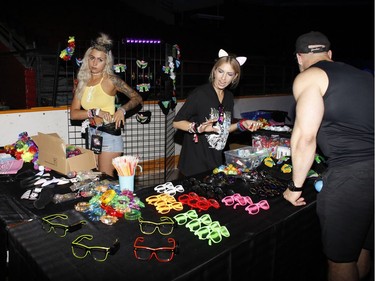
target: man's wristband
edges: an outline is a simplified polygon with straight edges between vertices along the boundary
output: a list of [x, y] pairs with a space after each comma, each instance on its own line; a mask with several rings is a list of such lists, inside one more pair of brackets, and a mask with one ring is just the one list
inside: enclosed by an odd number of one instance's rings
[[288, 189], [293, 192], [300, 192], [304, 189], [301, 187], [297, 187], [295, 186], [293, 181], [290, 181], [288, 185]]

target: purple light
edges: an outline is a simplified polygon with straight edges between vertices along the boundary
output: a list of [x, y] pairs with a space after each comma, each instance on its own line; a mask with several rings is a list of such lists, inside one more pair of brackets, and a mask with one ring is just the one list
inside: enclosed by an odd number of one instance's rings
[[126, 43], [133, 44], [138, 44], [136, 43], [143, 44], [160, 44], [161, 42], [161, 40], [151, 39], [146, 39], [130, 38], [126, 38]]

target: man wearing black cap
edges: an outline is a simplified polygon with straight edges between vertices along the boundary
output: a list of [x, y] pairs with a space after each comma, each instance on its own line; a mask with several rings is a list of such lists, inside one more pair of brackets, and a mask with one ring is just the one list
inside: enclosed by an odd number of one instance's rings
[[363, 71], [344, 63], [333, 61], [328, 38], [320, 32], [309, 32], [298, 37], [296, 43], [296, 56], [300, 71], [293, 83], [293, 94], [296, 101], [296, 117], [291, 139], [293, 179], [283, 195], [285, 199], [297, 207], [307, 204], [302, 196], [306, 176], [313, 163], [317, 147], [321, 150], [327, 161], [328, 168], [323, 175], [323, 188], [317, 196], [317, 212], [321, 226], [323, 249], [328, 259], [328, 281], [346, 280], [357, 281], [369, 274], [371, 266], [371, 257], [373, 253], [374, 189], [374, 77], [370, 72]]

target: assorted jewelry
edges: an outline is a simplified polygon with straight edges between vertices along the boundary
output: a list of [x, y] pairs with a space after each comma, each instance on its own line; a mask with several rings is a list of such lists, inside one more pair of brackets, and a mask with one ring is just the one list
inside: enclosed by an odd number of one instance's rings
[[139, 68], [144, 69], [148, 66], [148, 62], [147, 62], [143, 60], [136, 60], [136, 63]]
[[68, 45], [65, 49], [61, 51], [60, 56], [60, 58], [66, 61], [70, 60], [74, 53], [75, 47], [75, 40], [74, 36], [70, 36], [68, 40]]
[[196, 135], [200, 133], [201, 124], [200, 126], [200, 124], [195, 122], [191, 122], [189, 125], [188, 132], [195, 135], [193, 135], [193, 140], [196, 144], [198, 141], [198, 135]]
[[79, 67], [82, 65], [83, 61], [81, 58], [76, 58], [75, 61], [76, 61], [76, 65]]
[[139, 92], [148, 92], [151, 86], [150, 83], [140, 83], [142, 84], [138, 84], [136, 87]]
[[143, 112], [138, 112], [136, 115], [136, 119], [139, 123], [143, 124], [147, 124], [150, 123], [151, 119], [151, 115], [152, 115], [151, 111], [148, 110]]
[[97, 109], [91, 109], [87, 110], [87, 114], [89, 118], [92, 118], [99, 115], [100, 111], [100, 108], [95, 108]]
[[119, 63], [114, 65], [113, 66], [114, 72], [117, 73], [122, 73], [126, 71], [127, 67], [125, 64], [121, 64]]
[[225, 118], [225, 114], [224, 107], [221, 103], [218, 108], [219, 114], [218, 120], [217, 121], [219, 124], [223, 124]]
[[244, 119], [240, 120], [237, 124], [238, 131], [239, 130], [242, 132], [247, 130], [244, 124], [245, 120], [246, 119]]
[[88, 214], [89, 219], [93, 221], [100, 221], [108, 225], [111, 225], [117, 222], [119, 218], [123, 217], [128, 220], [137, 220], [141, 215], [140, 209], [146, 205], [132, 192], [127, 190], [121, 191], [118, 185], [110, 184], [105, 186], [99, 186], [92, 192], [94, 193], [91, 199], [86, 203], [80, 202], [76, 204], [75, 209]]

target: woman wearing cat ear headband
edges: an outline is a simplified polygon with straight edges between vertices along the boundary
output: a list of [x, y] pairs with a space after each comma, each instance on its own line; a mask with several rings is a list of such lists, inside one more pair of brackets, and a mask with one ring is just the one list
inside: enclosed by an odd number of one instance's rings
[[189, 94], [184, 104], [176, 115], [173, 124], [174, 128], [183, 131], [184, 134], [182, 147], [179, 159], [178, 167], [181, 174], [186, 177], [209, 171], [224, 164], [224, 156], [223, 152], [226, 145], [229, 134], [237, 129], [241, 131], [255, 131], [259, 129], [261, 125], [259, 122], [252, 120], [242, 120], [237, 123], [232, 123], [234, 103], [234, 97], [230, 89], [234, 89], [238, 86], [241, 75], [241, 66], [246, 62], [247, 58], [242, 56], [237, 56], [229, 54], [221, 48], [217, 60], [212, 69], [207, 83], [196, 88]]

